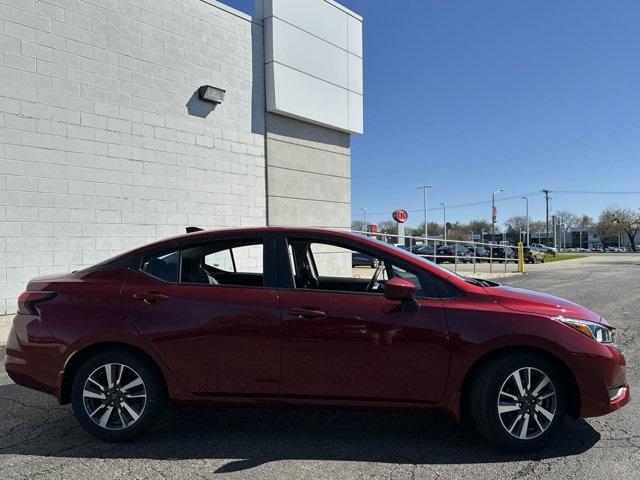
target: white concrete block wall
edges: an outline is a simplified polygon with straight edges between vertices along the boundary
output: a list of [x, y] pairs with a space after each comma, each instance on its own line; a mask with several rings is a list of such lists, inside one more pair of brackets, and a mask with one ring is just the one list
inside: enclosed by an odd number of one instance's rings
[[[0, 0], [0, 314], [15, 312], [15, 299], [31, 277], [85, 267], [137, 245], [184, 231], [186, 224], [210, 227], [264, 225], [266, 220], [264, 127], [263, 42], [262, 27], [252, 23], [249, 18], [213, 1], [181, 0]], [[187, 105], [198, 86], [208, 83], [226, 90], [225, 101], [205, 117], [190, 114]], [[192, 101], [190, 108], [202, 109], [204, 104]]]

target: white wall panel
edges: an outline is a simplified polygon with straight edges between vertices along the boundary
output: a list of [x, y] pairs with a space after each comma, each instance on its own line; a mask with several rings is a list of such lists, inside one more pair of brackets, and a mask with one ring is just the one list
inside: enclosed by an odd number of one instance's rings
[[308, 32], [318, 37], [331, 42], [343, 49], [348, 50], [348, 15], [344, 10], [325, 0], [270, 0], [265, 6], [264, 12], [265, 18], [272, 16], [279, 18]]
[[267, 96], [267, 110], [350, 133], [363, 133], [363, 117], [362, 18], [332, 0], [256, 0], [256, 12], [264, 21], [265, 64]]
[[275, 17], [265, 20], [266, 35], [271, 35], [269, 45], [270, 51], [266, 52], [265, 61], [268, 63], [274, 61], [347, 89], [350, 80], [348, 76], [348, 55], [347, 51], [324, 41], [306, 32]]
[[363, 132], [363, 96], [357, 93], [349, 91], [348, 94], [349, 125], [348, 130], [352, 132]]
[[347, 86], [348, 90], [361, 94], [363, 94], [363, 67], [362, 58], [359, 57], [351, 53], [348, 53], [348, 82]]
[[348, 20], [348, 46], [347, 50], [352, 53], [360, 57], [363, 57], [362, 34], [362, 20], [349, 15]]
[[349, 131], [349, 94], [348, 90], [334, 85], [293, 69], [287, 66], [272, 62], [266, 66], [267, 106], [268, 111], [290, 116], [304, 120], [312, 118], [315, 123], [345, 131]]

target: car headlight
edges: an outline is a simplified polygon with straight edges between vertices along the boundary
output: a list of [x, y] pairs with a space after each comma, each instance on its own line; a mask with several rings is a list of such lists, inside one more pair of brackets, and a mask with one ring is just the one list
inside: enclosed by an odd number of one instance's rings
[[614, 329], [605, 325], [583, 320], [568, 318], [567, 318], [561, 316], [553, 318], [600, 343], [613, 344], [615, 341]]

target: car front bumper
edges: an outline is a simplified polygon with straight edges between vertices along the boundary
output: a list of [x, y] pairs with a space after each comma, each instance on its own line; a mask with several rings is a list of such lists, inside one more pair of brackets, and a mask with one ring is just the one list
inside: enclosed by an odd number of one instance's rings
[[596, 355], [573, 354], [572, 369], [576, 378], [580, 396], [580, 417], [591, 417], [605, 415], [625, 406], [630, 400], [630, 388], [626, 376], [626, 363], [625, 358], [621, 351], [615, 346], [603, 344], [599, 346], [600, 353]]

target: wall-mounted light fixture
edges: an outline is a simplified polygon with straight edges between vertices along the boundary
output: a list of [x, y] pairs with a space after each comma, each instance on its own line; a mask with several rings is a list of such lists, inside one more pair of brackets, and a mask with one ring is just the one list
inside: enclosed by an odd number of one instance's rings
[[215, 104], [219, 104], [223, 102], [225, 93], [225, 90], [216, 87], [205, 85], [199, 87], [198, 92], [199, 97], [201, 100]]

